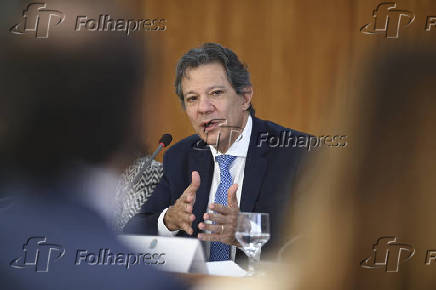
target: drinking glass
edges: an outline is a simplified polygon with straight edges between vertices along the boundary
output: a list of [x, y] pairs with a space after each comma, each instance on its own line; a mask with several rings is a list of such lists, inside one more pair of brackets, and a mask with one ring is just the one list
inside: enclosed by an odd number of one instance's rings
[[248, 270], [247, 275], [251, 276], [255, 274], [255, 264], [259, 263], [260, 257], [260, 252], [261, 248], [270, 238], [270, 234], [269, 213], [256, 213], [240, 212], [238, 218], [238, 222], [235, 234], [237, 240], [241, 245], [244, 252], [249, 258]]

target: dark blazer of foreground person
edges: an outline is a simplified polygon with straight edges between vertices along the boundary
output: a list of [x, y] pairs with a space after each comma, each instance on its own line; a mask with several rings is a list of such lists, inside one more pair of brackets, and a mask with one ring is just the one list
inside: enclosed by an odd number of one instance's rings
[[[41, 41], [30, 35], [19, 38], [9, 33], [0, 33], [1, 50], [0, 61], [0, 85], [2, 89], [0, 104], [0, 290], [39, 289], [87, 289], [91, 290], [102, 289], [185, 289], [185, 286], [168, 273], [161, 272], [144, 261], [146, 254], [124, 247], [105, 223], [98, 208], [110, 209], [105, 203], [113, 200], [116, 179], [124, 166], [130, 162], [130, 152], [143, 147], [136, 129], [139, 97], [138, 91], [144, 78], [143, 43], [132, 39], [125, 41], [117, 33], [75, 33], [66, 25], [60, 25], [55, 35]], [[103, 2], [78, 0], [73, 2], [57, 1], [58, 8], [65, 4], [75, 11], [82, 11], [86, 16], [97, 7], [102, 7]], [[104, 1], [104, 7], [110, 11], [122, 12], [116, 1]], [[7, 5], [12, 9], [0, 10], [5, 15], [18, 15], [15, 5]], [[100, 258], [105, 250], [117, 256], [117, 260]], [[126, 258], [130, 253], [132, 266], [127, 269]], [[27, 5], [33, 9], [37, 6]]]
[[[11, 200], [10, 205], [0, 208], [0, 229], [2, 233], [0, 253], [0, 275], [2, 279], [2, 289], [177, 289], [184, 288], [183, 284], [167, 273], [158, 271], [150, 265], [151, 261], [140, 258], [135, 250], [128, 249], [116, 240], [104, 220], [92, 210], [72, 200], [59, 192], [52, 193], [36, 197], [28, 196]], [[35, 195], [34, 188], [31, 195]], [[109, 252], [113, 255], [111, 259]]]

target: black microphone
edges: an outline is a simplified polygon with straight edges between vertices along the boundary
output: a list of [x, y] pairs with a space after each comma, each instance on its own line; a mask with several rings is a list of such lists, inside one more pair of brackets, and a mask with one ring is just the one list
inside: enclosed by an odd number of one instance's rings
[[172, 135], [170, 134], [163, 134], [159, 141], [159, 145], [157, 149], [155, 150], [151, 156], [150, 160], [154, 160], [154, 159], [157, 155], [163, 148], [168, 146], [171, 143], [172, 139]]
[[172, 135], [170, 134], [163, 134], [159, 141], [159, 145], [148, 160], [141, 166], [140, 166], [138, 174], [135, 177], [129, 187], [129, 189], [135, 185], [138, 182], [142, 175], [142, 172], [147, 168], [148, 168], [154, 159], [161, 150], [166, 147], [171, 143], [172, 139]]

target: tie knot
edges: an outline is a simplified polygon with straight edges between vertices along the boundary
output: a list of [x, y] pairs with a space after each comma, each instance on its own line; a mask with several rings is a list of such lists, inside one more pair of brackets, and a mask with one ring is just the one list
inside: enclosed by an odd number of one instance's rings
[[228, 170], [232, 162], [235, 160], [236, 156], [228, 155], [218, 155], [220, 156], [216, 156], [216, 160], [218, 163], [221, 170]]

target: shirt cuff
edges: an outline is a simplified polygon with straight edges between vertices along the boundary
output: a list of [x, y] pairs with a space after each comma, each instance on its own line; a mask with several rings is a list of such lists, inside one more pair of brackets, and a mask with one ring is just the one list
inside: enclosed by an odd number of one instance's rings
[[163, 210], [158, 219], [158, 232], [159, 236], [164, 236], [171, 237], [176, 235], [179, 231], [180, 230], [171, 231], [167, 228], [163, 221], [165, 215], [168, 209], [169, 208], [167, 208]]

